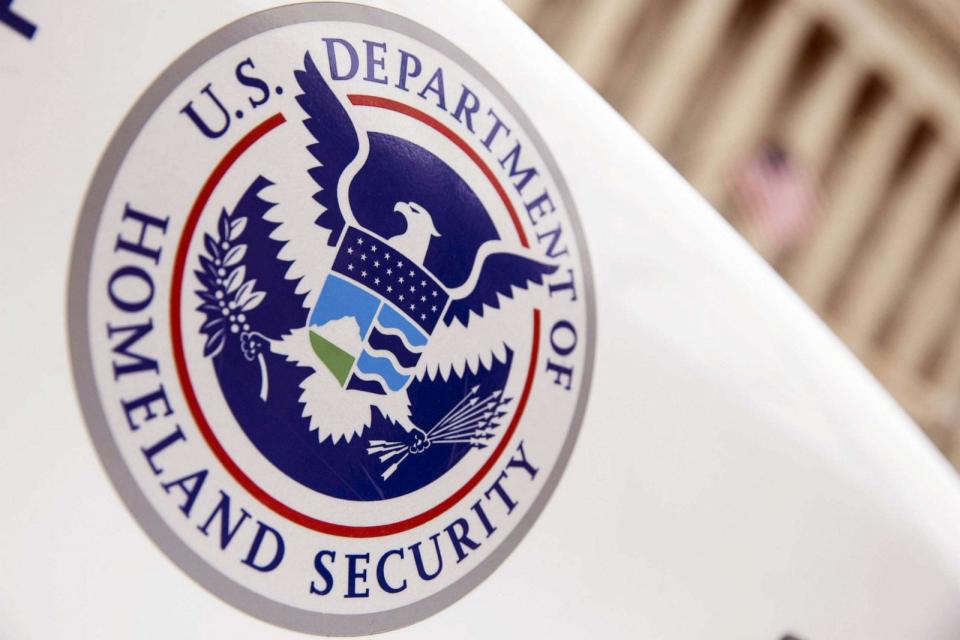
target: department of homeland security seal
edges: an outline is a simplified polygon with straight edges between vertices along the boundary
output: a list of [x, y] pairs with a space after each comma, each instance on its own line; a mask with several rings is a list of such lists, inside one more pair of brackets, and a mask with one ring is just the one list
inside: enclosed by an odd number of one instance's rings
[[558, 481], [575, 439], [589, 386], [593, 329], [590, 271], [571, 199], [542, 140], [511, 98], [479, 65], [442, 37], [394, 14], [343, 3], [286, 6], [250, 16], [210, 36], [172, 65], [143, 96], [115, 136], [94, 178], [78, 228], [70, 287], [70, 335], [76, 381], [93, 440], [117, 489], [146, 531], [180, 567], [215, 594], [251, 614], [294, 630], [346, 635], [388, 630], [420, 619], [454, 602], [490, 573], [529, 528]]

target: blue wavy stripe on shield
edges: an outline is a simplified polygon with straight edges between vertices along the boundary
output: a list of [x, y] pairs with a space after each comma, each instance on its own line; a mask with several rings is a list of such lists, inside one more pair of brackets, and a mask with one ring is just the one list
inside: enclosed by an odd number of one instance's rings
[[395, 392], [401, 390], [408, 380], [410, 376], [400, 372], [388, 358], [374, 356], [366, 351], [363, 351], [357, 361], [355, 366], [366, 378], [377, 377], [381, 379], [389, 389]]
[[383, 351], [388, 352], [396, 359], [398, 364], [403, 368], [408, 369], [413, 367], [417, 364], [421, 352], [408, 349], [402, 338], [397, 334], [392, 334], [381, 331], [379, 327], [375, 325], [368, 336], [368, 344], [371, 351]]
[[383, 328], [400, 330], [406, 338], [408, 343], [414, 347], [421, 347], [427, 344], [428, 339], [420, 330], [403, 315], [395, 310], [390, 305], [384, 305], [377, 318], [377, 323]]

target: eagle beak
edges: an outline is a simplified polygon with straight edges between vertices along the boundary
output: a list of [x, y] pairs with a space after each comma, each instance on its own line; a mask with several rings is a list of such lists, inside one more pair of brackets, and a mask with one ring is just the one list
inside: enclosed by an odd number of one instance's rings
[[430, 234], [431, 237], [441, 237], [441, 235], [432, 222], [432, 218], [429, 213], [418, 204], [413, 202], [396, 202], [393, 211], [399, 213], [409, 220], [411, 216], [424, 217], [430, 224], [431, 229]]

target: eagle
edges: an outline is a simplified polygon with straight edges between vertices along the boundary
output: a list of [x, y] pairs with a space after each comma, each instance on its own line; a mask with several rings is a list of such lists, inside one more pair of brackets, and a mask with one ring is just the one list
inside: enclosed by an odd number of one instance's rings
[[[242, 345], [251, 360], [266, 350], [310, 371], [300, 385], [302, 414], [322, 442], [330, 437], [333, 443], [359, 436], [371, 423], [374, 409], [412, 436], [410, 443], [371, 442], [370, 452], [390, 455], [421, 452], [433, 442], [461, 442], [500, 415], [509, 399], [502, 397], [502, 390], [481, 399], [475, 387], [466, 390], [463, 400], [447, 414], [443, 427], [413, 424], [407, 388], [414, 380], [465, 375], [507, 360], [513, 327], [505, 320], [523, 312], [527, 318], [545, 293], [545, 279], [557, 269], [514, 241], [502, 240], [490, 225], [474, 248], [469, 247], [463, 256], [444, 255], [438, 242], [445, 240], [443, 219], [447, 220], [447, 233], [462, 233], [455, 210], [469, 197], [472, 203], [480, 203], [462, 180], [444, 199], [428, 206], [416, 200], [416, 182], [433, 179], [413, 166], [390, 179], [401, 187], [373, 202], [358, 203], [355, 186], [356, 177], [384, 151], [351, 117], [347, 105], [334, 93], [307, 52], [302, 70], [294, 71], [301, 93], [295, 98], [307, 117], [303, 120], [310, 154], [309, 181], [317, 187], [306, 215], [302, 206], [282, 201], [264, 216], [276, 226], [269, 236], [282, 244], [276, 258], [289, 264], [284, 277], [295, 282], [296, 292], [302, 295], [308, 322], [281, 336], [270, 337], [254, 332], [245, 335]], [[443, 288], [443, 305], [425, 343], [416, 348], [419, 358], [406, 368], [407, 380], [398, 388], [386, 388], [382, 394], [351, 387], [319, 360], [312, 340], [320, 339], [348, 351], [370, 348], [356, 318], [345, 316], [321, 324], [311, 323], [329, 274], [344, 251], [349, 232], [378, 244], [382, 254], [391, 250], [433, 278]], [[454, 261], [461, 263], [461, 273], [443, 273], [434, 265]], [[401, 340], [405, 349], [413, 348], [403, 332], [384, 330], [393, 341]], [[414, 197], [401, 197], [405, 184]], [[382, 354], [396, 368], [397, 358]], [[361, 383], [370, 382], [354, 369]], [[266, 400], [267, 385], [261, 395]]]

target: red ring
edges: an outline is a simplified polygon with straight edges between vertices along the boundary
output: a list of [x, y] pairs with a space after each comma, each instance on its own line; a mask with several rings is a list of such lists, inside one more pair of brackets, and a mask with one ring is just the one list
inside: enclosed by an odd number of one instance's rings
[[[239, 468], [217, 439], [203, 413], [190, 379], [183, 350], [181, 316], [181, 295], [187, 252], [200, 217], [216, 187], [235, 162], [260, 139], [287, 120], [278, 112], [250, 131], [233, 146], [216, 166], [203, 185], [190, 211], [178, 246], [173, 269], [170, 311], [173, 354], [177, 372], [189, 409], [206, 442], [220, 462], [241, 486], [265, 506], [291, 521], [318, 532], [346, 537], [365, 538], [382, 536], [402, 532], [426, 523], [451, 508], [473, 489], [487, 474], [502, 454], [519, 424], [532, 387], [537, 363], [540, 334], [540, 309], [533, 310], [533, 338], [529, 368], [513, 419], [500, 442], [486, 462], [464, 485], [443, 501], [431, 508], [407, 519], [379, 525], [359, 526], [344, 525], [320, 520], [293, 509], [267, 493]], [[440, 132], [468, 155], [489, 180], [510, 214], [522, 246], [529, 246], [515, 209], [498, 181], [476, 152], [451, 130], [435, 119], [420, 111], [396, 101], [369, 95], [349, 95], [351, 104], [389, 109], [414, 118]]]

